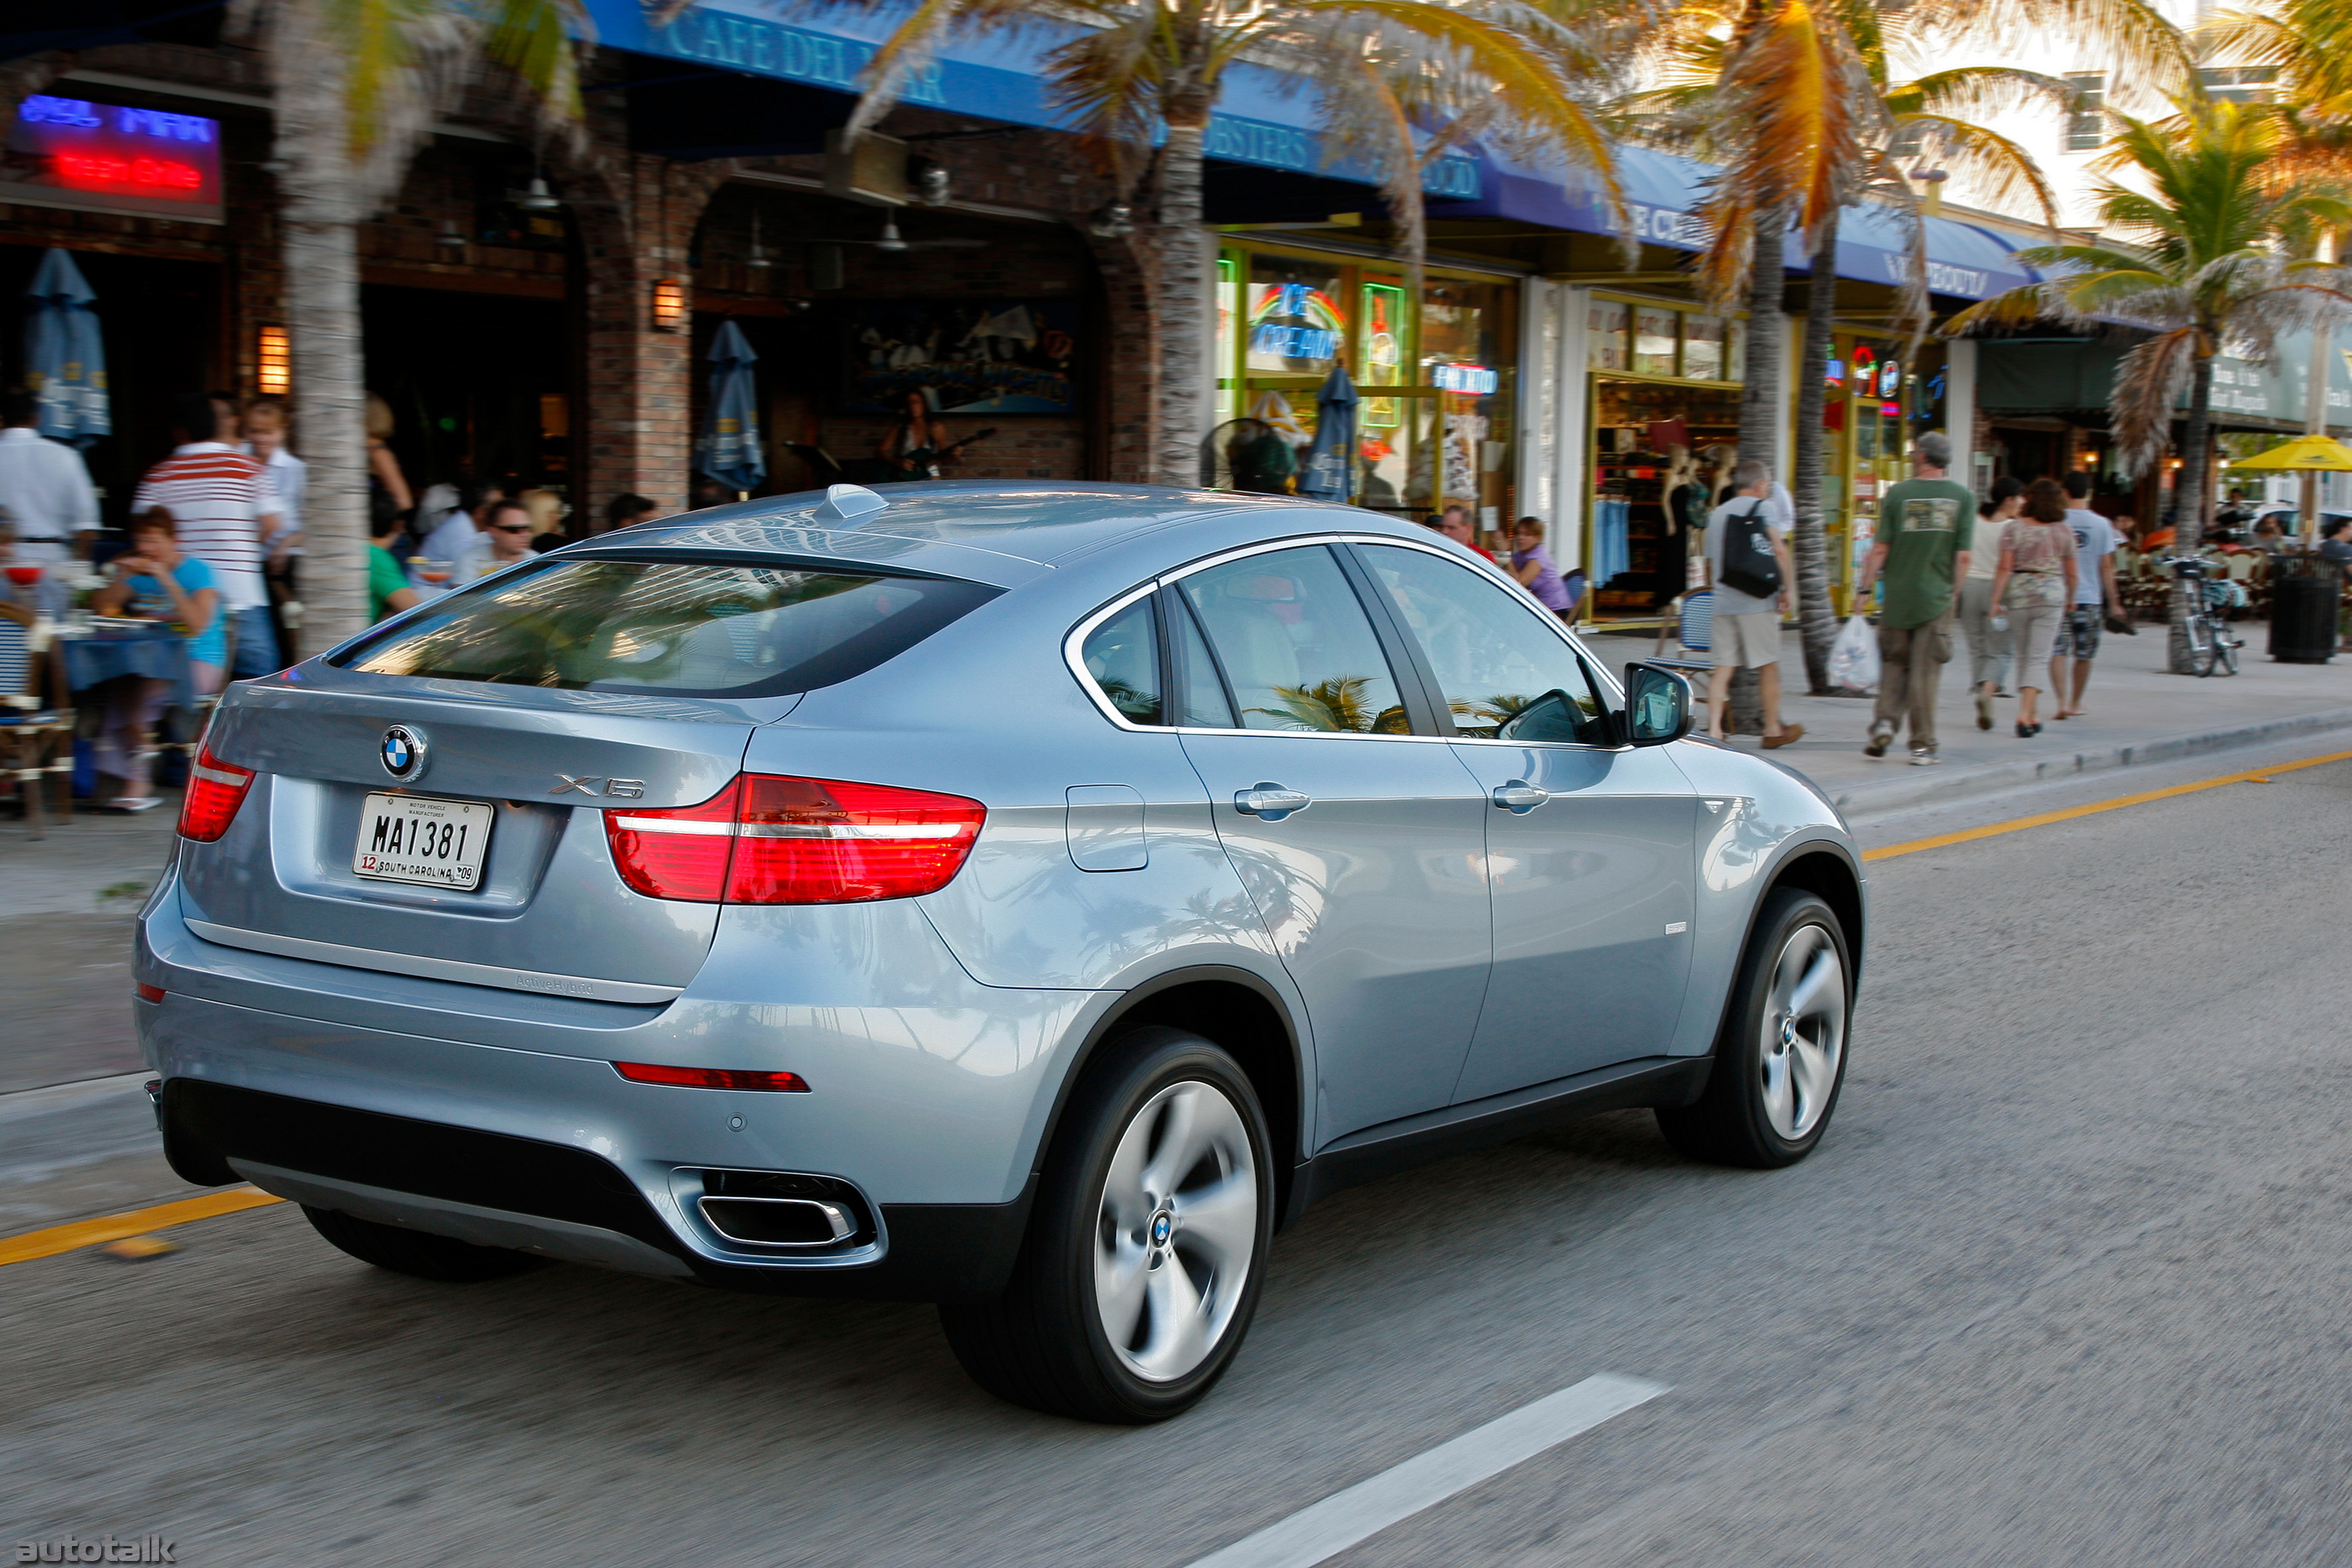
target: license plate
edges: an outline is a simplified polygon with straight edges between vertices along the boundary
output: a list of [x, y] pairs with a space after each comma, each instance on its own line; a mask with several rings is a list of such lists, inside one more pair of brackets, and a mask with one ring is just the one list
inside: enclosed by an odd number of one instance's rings
[[495, 814], [494, 807], [485, 804], [388, 794], [369, 794], [364, 801], [352, 865], [353, 873], [362, 877], [472, 890], [478, 884]]

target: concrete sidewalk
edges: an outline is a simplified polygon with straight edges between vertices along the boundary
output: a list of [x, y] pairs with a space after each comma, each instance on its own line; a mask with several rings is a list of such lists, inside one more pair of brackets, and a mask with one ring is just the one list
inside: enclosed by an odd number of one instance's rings
[[[2160, 762], [2310, 733], [2352, 729], [2352, 654], [2326, 666], [2280, 664], [2266, 658], [2267, 626], [2240, 622], [2242, 674], [2199, 679], [2165, 672], [2167, 627], [2141, 623], [2137, 637], [2105, 636], [2084, 700], [2087, 715], [2056, 723], [2047, 718], [2055, 706], [2043, 695], [2043, 733], [2026, 741], [2014, 735], [2015, 700], [1998, 700], [1994, 730], [1978, 729], [1963, 640], [1942, 673], [1937, 715], [1940, 764], [1926, 769], [1910, 765], [1906, 735], [1881, 760], [1863, 755], [1874, 708], [1870, 699], [1784, 697], [1783, 719], [1806, 727], [1802, 740], [1768, 753], [1819, 784], [1851, 818], [1868, 816], [1935, 802], [1984, 795], [2082, 773]], [[1649, 656], [1654, 632], [1638, 637], [1598, 636], [1587, 641], [1615, 668]], [[1801, 640], [1792, 626], [1783, 634], [1783, 679], [1801, 689], [1804, 679]], [[1759, 750], [1758, 737], [1739, 735], [1731, 742], [1741, 750]]]

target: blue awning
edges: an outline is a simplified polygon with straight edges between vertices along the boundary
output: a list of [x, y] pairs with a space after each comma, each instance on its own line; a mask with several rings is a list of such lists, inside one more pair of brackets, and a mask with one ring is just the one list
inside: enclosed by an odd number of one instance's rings
[[[759, 0], [707, 0], [657, 27], [640, 0], [585, 0], [603, 44], [620, 50], [853, 95], [877, 47], [906, 15], [906, 5], [827, 13], [821, 26], [779, 21], [758, 12]], [[1207, 156], [1219, 162], [1361, 184], [1376, 184], [1360, 160], [1326, 145], [1312, 92], [1287, 73], [1244, 61], [1228, 70], [1206, 140]], [[1074, 24], [1041, 20], [1026, 26], [951, 43], [907, 87], [905, 102], [1012, 124], [1067, 130], [1068, 118], [1048, 103], [1042, 58], [1077, 31]], [[1432, 218], [1496, 218], [1591, 234], [1612, 235], [1619, 229], [1599, 181], [1586, 170], [1526, 165], [1491, 151], [1441, 158], [1424, 178]], [[1697, 217], [1711, 167], [1645, 147], [1619, 150], [1619, 168], [1633, 233], [1643, 243], [1696, 252], [1705, 245]], [[1975, 300], [2038, 280], [1999, 236], [1963, 221], [1927, 218], [1929, 289], [1936, 294]], [[1866, 204], [1844, 216], [1836, 265], [1843, 279], [1899, 284], [1911, 263], [1902, 221], [1883, 205]], [[1786, 264], [1796, 272], [1808, 270], [1802, 244], [1792, 236]]]
[[[827, 13], [822, 26], [780, 22], [755, 10], [757, 0], [717, 0], [689, 7], [667, 26], [656, 26], [639, 0], [586, 0], [602, 44], [615, 49], [855, 94], [877, 47], [904, 17], [906, 6]], [[1042, 20], [1023, 28], [950, 43], [907, 88], [907, 103], [1020, 125], [1067, 130], [1068, 118], [1050, 105], [1040, 67], [1043, 57], [1078, 31], [1074, 25]], [[1229, 69], [1206, 138], [1207, 156], [1215, 160], [1365, 184], [1375, 184], [1360, 161], [1327, 145], [1315, 119], [1315, 100], [1286, 73], [1243, 61]], [[1446, 157], [1431, 170], [1423, 184], [1433, 195], [1472, 198], [1479, 194], [1479, 165], [1467, 157]]]
[[[1474, 200], [1432, 202], [1432, 218], [1498, 218], [1599, 235], [1620, 232], [1600, 180], [1585, 171], [1535, 169], [1491, 153], [1480, 156], [1482, 195]], [[1710, 165], [1649, 148], [1624, 145], [1618, 152], [1619, 175], [1633, 236], [1643, 243], [1696, 253], [1706, 239], [1698, 215], [1714, 171]], [[2040, 280], [2007, 242], [1988, 229], [1953, 219], [1925, 217], [1929, 289], [1935, 294], [1976, 300]], [[1836, 265], [1840, 278], [1893, 285], [1902, 282], [1913, 262], [1902, 218], [1884, 204], [1867, 203], [1847, 211], [1841, 223]], [[1794, 272], [1810, 270], [1801, 237], [1790, 237], [1785, 266]]]

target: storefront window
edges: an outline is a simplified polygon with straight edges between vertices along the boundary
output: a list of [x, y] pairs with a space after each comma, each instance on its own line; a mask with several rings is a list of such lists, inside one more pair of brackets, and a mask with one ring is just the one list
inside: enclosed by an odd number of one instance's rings
[[1677, 375], [1677, 331], [1679, 312], [1664, 309], [1636, 308], [1633, 314], [1634, 331], [1632, 368], [1638, 373], [1665, 376]]
[[1283, 258], [1255, 257], [1251, 274], [1246, 368], [1255, 374], [1322, 375], [1339, 362], [1347, 339], [1348, 322], [1339, 300], [1340, 268]]
[[1685, 317], [1683, 323], [1683, 375], [1687, 379], [1718, 381], [1724, 379], [1727, 320], [1715, 316], [1694, 314]]
[[1517, 288], [1514, 283], [1431, 274], [1417, 294], [1392, 269], [1324, 257], [1235, 248], [1220, 258], [1220, 310], [1231, 312], [1220, 318], [1220, 419], [1256, 418], [1304, 452], [1318, 422], [1317, 391], [1330, 369], [1344, 365], [1356, 382], [1360, 505], [1418, 514], [1456, 502], [1470, 508], [1480, 529], [1498, 529], [1511, 502]]
[[1588, 368], [1597, 370], [1623, 370], [1629, 368], [1628, 331], [1630, 306], [1622, 302], [1594, 298], [1588, 306]]

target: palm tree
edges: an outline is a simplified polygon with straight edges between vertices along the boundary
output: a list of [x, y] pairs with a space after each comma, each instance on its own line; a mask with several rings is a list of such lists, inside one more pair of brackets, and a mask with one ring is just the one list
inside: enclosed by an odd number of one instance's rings
[[[1843, 208], [1875, 197], [1912, 220], [1913, 267], [1899, 289], [1897, 327], [1918, 331], [1927, 320], [1924, 234], [1903, 160], [1927, 158], [2003, 204], [2030, 204], [2054, 226], [2055, 198], [2030, 153], [1980, 122], [1991, 113], [2037, 100], [2063, 107], [2073, 94], [2062, 80], [2011, 66], [1959, 67], [1904, 78], [1909, 62], [1971, 47], [2003, 30], [2040, 29], [2110, 53], [2159, 80], [2186, 81], [2189, 57], [2183, 38], [2146, 0], [2021, 0], [1995, 8], [1949, 0], [1708, 0], [1681, 7], [1647, 42], [1654, 85], [1631, 100], [1637, 132], [1680, 143], [1725, 163], [1709, 208], [1713, 242], [1701, 259], [1701, 276], [1718, 309], [1745, 297], [1751, 328], [1741, 423], [1741, 453], [1778, 464], [1777, 390], [1782, 373], [1780, 253], [1790, 220], [1803, 229], [1811, 259], [1801, 366], [1818, 367], [1827, 360], [1838, 288], [1834, 261]], [[1810, 688], [1824, 693], [1837, 624], [1832, 606], [1823, 510], [1823, 379], [1811, 367], [1799, 375], [1795, 447], [1789, 473], [1796, 515], [1791, 544]]]
[[1138, 184], [1147, 160], [1156, 177], [1160, 372], [1157, 468], [1164, 483], [1196, 484], [1208, 378], [1203, 330], [1210, 299], [1202, 219], [1203, 142], [1225, 70], [1244, 58], [1279, 64], [1316, 96], [1328, 146], [1348, 148], [1377, 179], [1409, 260], [1417, 266], [1423, 244], [1422, 176], [1433, 159], [1475, 136], [1547, 151], [1598, 170], [1618, 202], [1610, 147], [1580, 89], [1594, 79], [1622, 20], [1579, 19], [1573, 0], [1542, 5], [1525, 0], [924, 0], [877, 52], [847, 133], [860, 135], [890, 110], [911, 74], [952, 37], [1070, 23], [1083, 30], [1045, 56], [1051, 92], [1128, 190]]
[[[2270, 107], [2183, 100], [2179, 115], [2154, 124], [2116, 114], [2114, 143], [2094, 166], [2104, 177], [2095, 193], [2103, 241], [2033, 247], [2018, 253], [2026, 264], [2059, 276], [1984, 301], [1953, 319], [1948, 331], [2052, 319], [2084, 329], [2122, 321], [2151, 334], [2123, 357], [2109, 401], [2118, 453], [2128, 472], [2137, 474], [2163, 451], [2184, 393], [2188, 402], [2175, 496], [2176, 551], [2195, 549], [2210, 503], [2211, 394], [2215, 359], [2225, 352], [2259, 363], [2270, 358], [2281, 331], [2352, 316], [2347, 272], [2327, 263], [2291, 259], [2286, 242], [2296, 234], [2352, 225], [2352, 209], [2343, 183], [2306, 172], [2279, 173], [2280, 154], [2294, 134], [2284, 118]], [[2185, 587], [2175, 601], [2171, 668], [2188, 673]]]
[[485, 59], [519, 76], [549, 123], [568, 128], [581, 117], [573, 33], [585, 34], [585, 16], [573, 0], [252, 0], [272, 79], [295, 417], [310, 469], [306, 495], [306, 629], [315, 646], [330, 646], [364, 628], [368, 622], [366, 463], [363, 426], [364, 372], [359, 307], [357, 227], [397, 191], [415, 153], [478, 62]]

